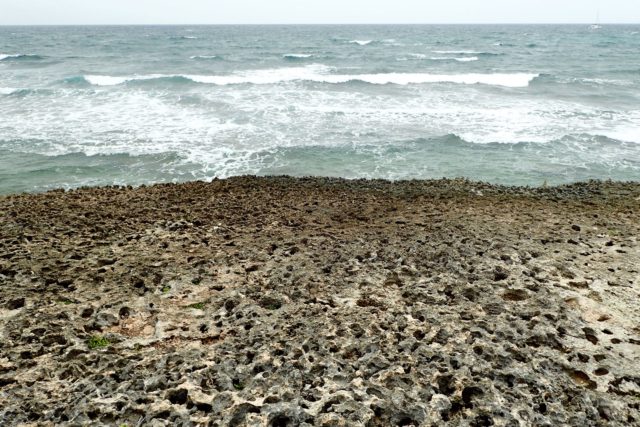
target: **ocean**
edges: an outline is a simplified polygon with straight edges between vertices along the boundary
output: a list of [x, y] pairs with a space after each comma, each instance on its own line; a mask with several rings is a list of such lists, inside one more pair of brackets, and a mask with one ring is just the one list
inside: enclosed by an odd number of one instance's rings
[[510, 185], [551, 185], [590, 179], [640, 180], [640, 26], [606, 25], [597, 30], [585, 25], [532, 25], [360, 26], [184, 26], [0, 27], [0, 194], [95, 185], [130, 185], [212, 179], [246, 174], [401, 179], [461, 177]]

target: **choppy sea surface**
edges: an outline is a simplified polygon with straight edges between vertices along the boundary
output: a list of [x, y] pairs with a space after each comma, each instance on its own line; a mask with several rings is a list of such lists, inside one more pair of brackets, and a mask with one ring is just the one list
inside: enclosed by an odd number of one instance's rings
[[247, 174], [282, 174], [399, 179], [456, 177], [460, 176], [502, 184], [525, 185], [557, 184], [589, 179], [640, 180], [640, 26], [606, 25], [596, 30], [587, 26], [459, 26], [141, 26], [113, 27], [0, 27], [0, 193], [66, 188], [88, 185], [172, 182]]

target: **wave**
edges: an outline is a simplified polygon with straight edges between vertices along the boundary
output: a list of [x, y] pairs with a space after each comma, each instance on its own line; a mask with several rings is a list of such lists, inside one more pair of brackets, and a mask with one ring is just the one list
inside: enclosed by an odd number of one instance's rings
[[315, 55], [311, 54], [300, 54], [293, 53], [289, 54], [285, 54], [283, 55], [283, 59], [293, 61], [308, 59], [313, 57]]
[[616, 69], [609, 71], [613, 74], [639, 74], [640, 76], [640, 68], [623, 68], [621, 69]]
[[[39, 192], [57, 188], [69, 189], [86, 186], [109, 185], [131, 185], [152, 184], [158, 182], [177, 182], [192, 179], [205, 178], [193, 174], [192, 168], [187, 165], [180, 156], [172, 152], [145, 154], [118, 153], [88, 154], [81, 151], [75, 151], [67, 153], [44, 153], [7, 150], [0, 148], [0, 158], [5, 159], [13, 164], [20, 164], [21, 168], [14, 170], [0, 171], [0, 194], [6, 194], [22, 192]], [[130, 171], [126, 174], [121, 173], [123, 167]]]
[[85, 147], [69, 147], [69, 151], [59, 148], [47, 152], [25, 149], [33, 140], [16, 140], [16, 150], [3, 148], [0, 139], [0, 157], [8, 165], [20, 165], [20, 167], [0, 171], [0, 194], [41, 191], [51, 188], [71, 188], [90, 185], [132, 185], [214, 179], [247, 174], [308, 176], [313, 175], [354, 178], [417, 179], [421, 178], [462, 177], [511, 185], [540, 185], [544, 182], [556, 184], [594, 179], [636, 180], [640, 171], [640, 160], [637, 155], [637, 144], [593, 134], [571, 134], [541, 142], [487, 143], [474, 142], [473, 135], [450, 134], [352, 144], [342, 144], [303, 142], [290, 145], [253, 146], [247, 150], [230, 150], [213, 145], [202, 151], [191, 151], [189, 144], [157, 150], [155, 146], [147, 152], [132, 152], [128, 149], [95, 153]]
[[611, 79], [595, 78], [581, 78], [579, 79], [572, 79], [573, 81], [581, 83], [590, 84], [602, 85], [623, 86], [630, 86], [635, 83], [628, 81]]
[[429, 59], [437, 61], [440, 60], [446, 61], [450, 61], [454, 60], [460, 62], [470, 62], [477, 61], [480, 59], [476, 56], [472, 56], [474, 57], [432, 57]]
[[[449, 135], [387, 141], [383, 144], [375, 143], [336, 145], [316, 144], [287, 146], [261, 151], [255, 156], [261, 160], [257, 166], [259, 175], [276, 175], [285, 174], [302, 176], [317, 175], [350, 178], [366, 178], [405, 179], [450, 177], [461, 176], [486, 181], [511, 185], [540, 185], [545, 181], [556, 184], [580, 181], [592, 178], [626, 180], [637, 177], [640, 166], [637, 156], [627, 154], [638, 152], [635, 144], [593, 135], [571, 135], [543, 142], [481, 143], [453, 134]], [[479, 157], [487, 161], [476, 162]]]
[[412, 53], [405, 56], [396, 58], [397, 61], [420, 60], [422, 60], [427, 59], [427, 55], [419, 53]]
[[350, 76], [331, 76], [338, 78], [335, 80], [354, 81], [361, 81], [373, 84], [391, 84], [404, 85], [413, 84], [444, 83], [465, 84], [470, 85], [479, 84], [508, 87], [527, 87], [532, 80], [539, 75], [535, 74], [516, 73], [512, 74], [468, 74], [444, 75], [421, 73], [389, 73], [385, 74], [354, 75]]
[[193, 55], [195, 56], [191, 56], [190, 59], [195, 60], [218, 60], [222, 58], [217, 55]]
[[23, 97], [34, 94], [51, 94], [53, 90], [47, 89], [40, 89], [20, 88], [16, 88], [0, 87], [0, 95], [16, 97]]
[[634, 85], [634, 82], [625, 80], [616, 79], [594, 78], [590, 78], [584, 77], [580, 78], [576, 77], [564, 77], [543, 73], [538, 75], [534, 80], [534, 83], [539, 84], [555, 84], [568, 85], [575, 84], [579, 85], [614, 86], [619, 86], [621, 87]]
[[460, 54], [475, 55], [483, 53], [483, 52], [471, 50], [434, 50], [433, 53], [440, 54]]
[[356, 44], [361, 46], [365, 46], [370, 44], [373, 43], [373, 40], [352, 40], [347, 43], [354, 44]]
[[465, 84], [470, 85], [479, 84], [508, 87], [525, 87], [540, 74], [526, 73], [462, 74], [396, 73], [361, 74], [330, 74], [331, 68], [319, 65], [305, 67], [298, 67], [249, 71], [228, 75], [165, 75], [161, 74], [122, 76], [88, 75], [80, 77], [89, 84], [99, 86], [114, 86], [126, 83], [167, 79], [178, 81], [188, 81], [204, 84], [211, 84], [220, 86], [246, 84], [263, 85], [299, 81], [306, 81], [333, 84], [342, 84], [352, 82], [360, 82], [379, 85], [393, 84], [398, 85], [441, 83]]
[[141, 82], [150, 81], [167, 80], [175, 82], [180, 82], [195, 81], [192, 76], [176, 75], [151, 74], [149, 75], [119, 76], [93, 75], [87, 75], [77, 78], [67, 79], [68, 82], [83, 81], [95, 86], [115, 86], [131, 82]]
[[44, 59], [44, 57], [39, 55], [31, 54], [0, 54], [0, 61], [35, 61]]
[[399, 43], [396, 39], [390, 38], [392, 39], [386, 39], [382, 40], [382, 43], [389, 46], [404, 46], [404, 43]]
[[432, 53], [444, 55], [464, 55], [485, 56], [489, 57], [492, 56], [503, 56], [503, 53], [498, 53], [481, 51], [469, 50], [433, 50]]

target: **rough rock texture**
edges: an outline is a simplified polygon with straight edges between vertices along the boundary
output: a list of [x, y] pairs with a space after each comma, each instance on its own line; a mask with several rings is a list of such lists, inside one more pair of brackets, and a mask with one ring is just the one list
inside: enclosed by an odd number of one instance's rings
[[506, 188], [460, 180], [398, 182], [243, 177], [211, 182], [132, 188], [98, 188], [0, 197], [0, 425], [32, 425], [392, 426], [640, 425], [640, 184], [593, 182], [555, 188]]

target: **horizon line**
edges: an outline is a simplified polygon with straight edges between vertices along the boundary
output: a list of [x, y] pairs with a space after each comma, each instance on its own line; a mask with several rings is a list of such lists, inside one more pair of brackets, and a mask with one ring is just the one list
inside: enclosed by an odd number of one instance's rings
[[384, 23], [380, 22], [360, 23], [325, 23], [321, 22], [317, 23], [99, 23], [92, 23], [80, 24], [82, 23], [64, 24], [57, 23], [49, 24], [0, 24], [0, 27], [22, 27], [31, 26], [36, 27], [71, 26], [177, 26], [359, 26], [374, 25], [378, 26], [389, 25], [452, 25], [559, 25], [640, 25], [640, 22], [597, 22], [586, 21], [584, 22], [425, 22], [421, 23], [401, 22], [396, 22]]

